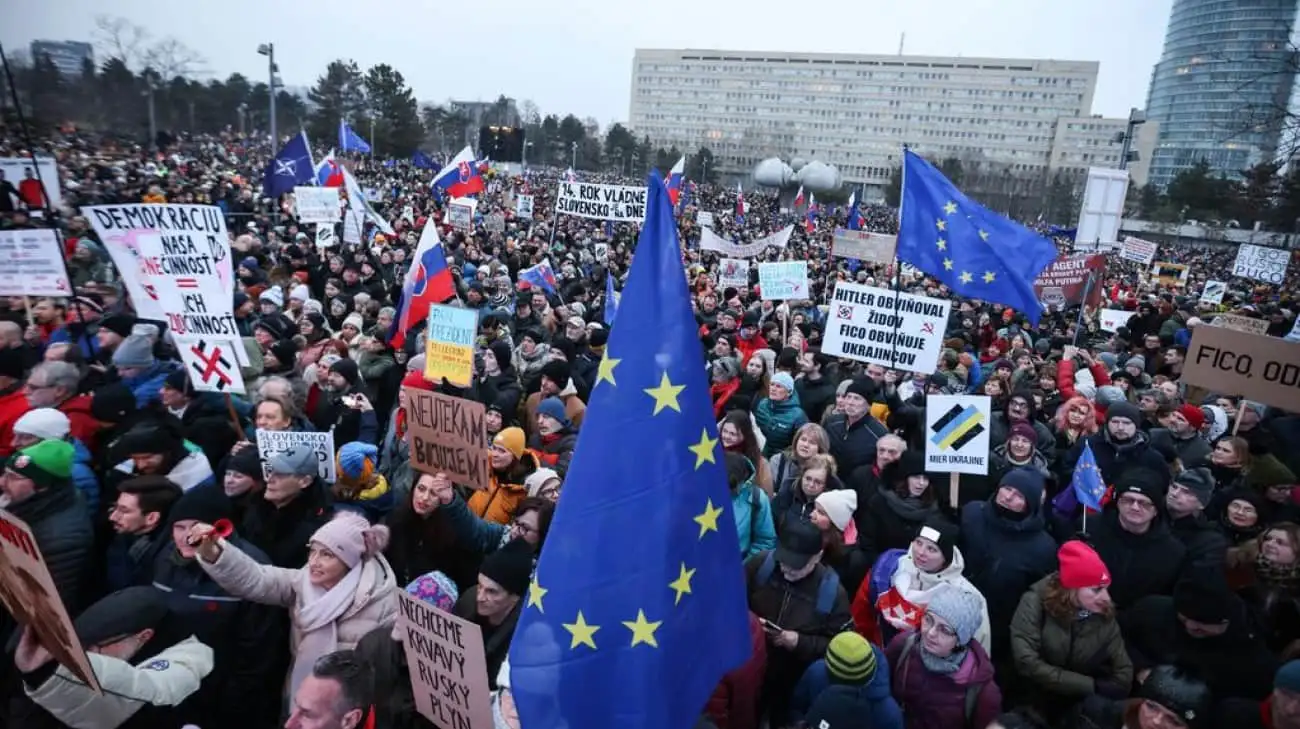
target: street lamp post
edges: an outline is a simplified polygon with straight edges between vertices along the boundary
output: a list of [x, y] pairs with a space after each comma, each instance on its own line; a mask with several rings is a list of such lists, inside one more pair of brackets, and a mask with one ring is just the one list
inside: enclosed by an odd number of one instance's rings
[[576, 169], [576, 153], [577, 145], [576, 141], [572, 141], [570, 147], [571, 145], [571, 169]]
[[246, 135], [246, 119], [248, 107], [247, 103], [241, 102], [237, 108], [238, 114], [240, 136], [242, 137]]
[[143, 93], [147, 100], [147, 104], [149, 131], [149, 138], [148, 147], [154, 148], [157, 142], [157, 133], [155, 103], [154, 92], [154, 86], [152, 78], [146, 78], [146, 89]]
[[370, 155], [373, 160], [375, 147], [377, 146], [377, 140], [375, 134], [375, 114], [372, 110], [369, 114], [370, 128]]
[[258, 45], [258, 54], [267, 56], [268, 62], [268, 75], [270, 127], [271, 143], [273, 148], [278, 144], [277, 129], [276, 98], [276, 88], [277, 84], [276, 75], [278, 68], [274, 59], [274, 43], [266, 43]]
[[524, 143], [521, 152], [521, 167], [526, 170], [527, 169], [526, 158], [528, 146], [529, 147], [533, 146], [533, 142], [529, 141]]

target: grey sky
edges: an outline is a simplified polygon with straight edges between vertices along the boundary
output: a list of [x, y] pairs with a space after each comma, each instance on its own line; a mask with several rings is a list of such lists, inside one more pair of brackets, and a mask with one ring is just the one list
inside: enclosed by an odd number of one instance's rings
[[842, 2], [817, 7], [788, 0], [705, 0], [633, 3], [625, 0], [566, 0], [557, 4], [508, 0], [474, 4], [427, 0], [223, 0], [209, 4], [142, 0], [3, 0], [5, 22], [0, 25], [0, 38], [9, 52], [35, 39], [92, 40], [97, 15], [121, 16], [148, 29], [156, 37], [174, 36], [205, 57], [209, 75], [223, 78], [236, 70], [258, 80], [265, 77], [265, 59], [255, 53], [258, 42], [274, 41], [285, 84], [310, 87], [330, 60], [348, 56], [364, 67], [386, 61], [402, 73], [421, 101], [495, 99], [499, 93], [536, 102], [543, 111], [596, 117], [603, 124], [627, 118], [632, 55], [636, 47], [895, 53], [905, 31], [907, 54], [1048, 58], [1101, 61], [1093, 113], [1124, 117], [1131, 106], [1143, 107], [1152, 67], [1159, 56], [1171, 0], [919, 0], [910, 3]]

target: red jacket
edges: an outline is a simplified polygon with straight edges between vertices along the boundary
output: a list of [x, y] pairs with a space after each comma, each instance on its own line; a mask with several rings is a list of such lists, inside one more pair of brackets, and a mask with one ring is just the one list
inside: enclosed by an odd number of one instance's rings
[[0, 395], [0, 458], [7, 458], [14, 453], [13, 441], [13, 426], [19, 418], [31, 409], [22, 385], [18, 384], [13, 391], [6, 394]]
[[759, 697], [766, 670], [766, 637], [757, 616], [750, 612], [749, 625], [752, 647], [752, 656], [746, 663], [727, 674], [711, 696], [705, 708], [705, 712], [719, 729], [759, 729]]
[[65, 414], [70, 422], [70, 435], [84, 444], [89, 448], [93, 448], [97, 440], [97, 435], [104, 425], [91, 414], [92, 395], [84, 394], [72, 397], [60, 404], [57, 409]]

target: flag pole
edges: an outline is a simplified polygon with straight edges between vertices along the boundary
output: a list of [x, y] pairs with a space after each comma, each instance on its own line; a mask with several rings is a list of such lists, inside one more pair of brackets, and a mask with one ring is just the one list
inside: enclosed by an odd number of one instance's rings
[[1079, 312], [1076, 322], [1076, 327], [1072, 342], [1072, 346], [1076, 346], [1084, 325], [1084, 316], [1094, 281], [1095, 271], [1089, 268]]
[[[894, 280], [892, 284], [894, 296], [893, 321], [893, 332], [891, 339], [890, 370], [895, 369], [897, 362], [897, 339], [899, 331], [899, 315], [901, 299], [901, 261], [898, 257], [896, 243], [893, 267]], [[903, 194], [906, 188], [906, 154], [909, 146], [903, 144], [903, 157], [900, 178], [900, 195], [898, 213], [898, 228], [901, 233], [903, 218]]]

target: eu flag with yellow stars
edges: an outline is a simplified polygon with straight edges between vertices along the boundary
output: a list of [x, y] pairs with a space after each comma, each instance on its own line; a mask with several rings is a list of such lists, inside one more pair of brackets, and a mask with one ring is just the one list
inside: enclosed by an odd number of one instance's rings
[[897, 258], [936, 278], [960, 296], [1003, 304], [1023, 313], [1036, 325], [1043, 308], [1033, 288], [1034, 279], [1059, 255], [1055, 244], [1049, 239], [974, 202], [961, 193], [939, 170], [910, 150], [904, 150]]
[[685, 280], [672, 205], [657, 171], [648, 180], [646, 217], [611, 335], [595, 381], [580, 436], [509, 653], [510, 680], [522, 727], [533, 729], [691, 729], [723, 675], [750, 656], [747, 601], [737, 532], [731, 509], [722, 449], [710, 400], [703, 354]]

